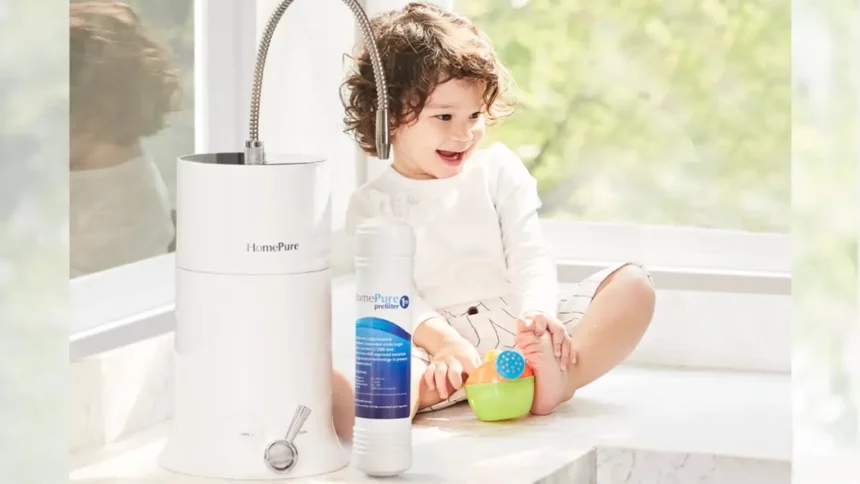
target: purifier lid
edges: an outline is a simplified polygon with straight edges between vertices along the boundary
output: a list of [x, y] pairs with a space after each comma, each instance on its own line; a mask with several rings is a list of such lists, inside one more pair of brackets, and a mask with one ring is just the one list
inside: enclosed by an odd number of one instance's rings
[[242, 152], [220, 152], [218, 153], [207, 153], [186, 155], [179, 158], [180, 161], [184, 161], [202, 163], [222, 165], [236, 165], [247, 166], [250, 168], [256, 168], [274, 165], [293, 165], [298, 164], [321, 163], [325, 161], [325, 157], [313, 155], [281, 153], [266, 153], [265, 157], [266, 163], [262, 164], [244, 165], [245, 154]]

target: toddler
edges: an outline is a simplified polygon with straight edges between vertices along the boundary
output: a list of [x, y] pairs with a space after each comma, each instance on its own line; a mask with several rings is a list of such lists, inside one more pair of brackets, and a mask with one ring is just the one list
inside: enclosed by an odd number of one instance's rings
[[[572, 397], [575, 391], [613, 368], [633, 350], [648, 326], [654, 309], [654, 291], [649, 277], [641, 267], [626, 262], [612, 265], [583, 280], [573, 291], [559, 297], [555, 264], [546, 250], [537, 211], [541, 205], [535, 180], [515, 153], [501, 144], [479, 148], [489, 123], [511, 114], [507, 74], [487, 38], [465, 18], [430, 4], [412, 3], [405, 7], [376, 16], [372, 21], [390, 91], [393, 164], [380, 175], [357, 190], [351, 197], [347, 217], [347, 230], [351, 235], [357, 225], [381, 211], [401, 217], [415, 229], [417, 241], [414, 270], [412, 413], [443, 408], [465, 400], [464, 381], [489, 349], [519, 348], [534, 368], [536, 383], [532, 414], [544, 415]], [[355, 59], [357, 67], [344, 83], [347, 128], [367, 155], [375, 155], [375, 127], [376, 91], [368, 52], [363, 49]], [[391, 213], [396, 200], [406, 200], [404, 213]]]

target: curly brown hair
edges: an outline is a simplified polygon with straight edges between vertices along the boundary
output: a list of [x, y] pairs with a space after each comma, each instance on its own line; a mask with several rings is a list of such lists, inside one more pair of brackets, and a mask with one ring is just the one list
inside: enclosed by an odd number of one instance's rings
[[70, 3], [70, 113], [76, 129], [82, 129], [104, 141], [120, 144], [127, 144], [156, 133], [165, 127], [165, 118], [171, 112], [181, 109], [181, 90], [178, 70], [172, 67], [168, 48], [157, 40], [128, 5], [122, 2], [106, 0]]
[[[512, 114], [515, 102], [510, 94], [511, 77], [498, 58], [488, 38], [465, 17], [446, 11], [431, 3], [412, 2], [403, 8], [382, 13], [371, 19], [371, 29], [379, 50], [384, 74], [387, 81], [390, 113], [390, 128], [393, 133], [399, 126], [413, 122], [422, 110], [435, 87], [452, 79], [472, 80], [483, 87], [484, 108], [489, 121], [492, 122]], [[371, 156], [377, 156], [375, 143], [376, 129], [377, 93], [370, 57], [366, 46], [362, 46], [356, 56], [349, 56], [354, 62], [354, 68], [342, 85], [341, 98], [345, 108], [345, 132], [350, 133], [364, 152]]]

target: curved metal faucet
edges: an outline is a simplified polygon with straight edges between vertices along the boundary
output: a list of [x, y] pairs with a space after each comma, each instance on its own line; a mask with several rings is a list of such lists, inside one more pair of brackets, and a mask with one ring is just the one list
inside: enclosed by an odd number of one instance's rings
[[[389, 112], [387, 86], [377, 45], [373, 36], [368, 17], [357, 0], [342, 0], [353, 12], [358, 22], [369, 51], [377, 90], [376, 142], [377, 154], [380, 159], [388, 159], [390, 151]], [[249, 138], [246, 142], [244, 164], [261, 164], [265, 163], [263, 144], [259, 139], [258, 126], [263, 73], [267, 54], [274, 32], [284, 13], [294, 0], [282, 0], [271, 16], [262, 36], [257, 55], [252, 94], [249, 133]]]

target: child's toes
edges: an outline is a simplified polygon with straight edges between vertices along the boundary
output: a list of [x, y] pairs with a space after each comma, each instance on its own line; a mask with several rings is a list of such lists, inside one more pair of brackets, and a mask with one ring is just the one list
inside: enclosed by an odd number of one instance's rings
[[524, 355], [527, 362], [533, 367], [540, 365], [541, 361], [542, 361], [543, 351], [540, 339], [532, 333], [528, 333], [521, 337], [519, 335], [516, 341], [516, 346]]
[[540, 342], [540, 338], [532, 331], [523, 331], [516, 334], [514, 339], [515, 343], [518, 348], [523, 349], [526, 347]]
[[533, 360], [539, 358], [542, 352], [541, 350], [540, 341], [516, 346], [524, 355], [526, 359], [529, 363], [533, 363], [532, 359]]
[[533, 352], [525, 355], [526, 362], [535, 370], [539, 370], [544, 362], [541, 353], [537, 352]]

